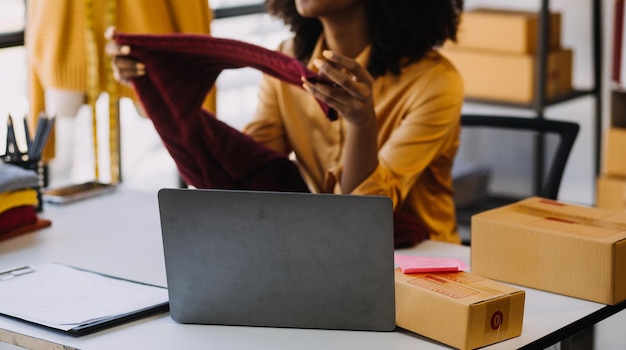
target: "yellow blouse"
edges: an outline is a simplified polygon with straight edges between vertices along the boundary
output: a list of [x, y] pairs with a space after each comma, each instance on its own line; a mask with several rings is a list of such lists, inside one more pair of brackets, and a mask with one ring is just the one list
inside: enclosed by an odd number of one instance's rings
[[[453, 195], [451, 168], [459, 144], [461, 107], [463, 102], [463, 81], [454, 66], [436, 51], [432, 51], [422, 60], [403, 67], [401, 75], [397, 76], [389, 73], [376, 79], [373, 85], [373, 93], [378, 123], [379, 167], [351, 193], [359, 195], [383, 195], [392, 198], [394, 210], [401, 210], [417, 218], [430, 233], [430, 239], [459, 243], [460, 238], [456, 229], [456, 216]], [[332, 122], [327, 120], [314, 98], [302, 89], [266, 75], [262, 81], [259, 94], [259, 104], [253, 120], [243, 129], [257, 140], [285, 154], [293, 154], [312, 192], [341, 193], [337, 179], [341, 176], [343, 144], [345, 128], [343, 120]], [[361, 65], [366, 65], [369, 54], [369, 47], [356, 58]], [[323, 41], [321, 37], [312, 56], [322, 58]], [[291, 55], [291, 40], [282, 43], [279, 50]], [[310, 62], [309, 69], [316, 70]]]

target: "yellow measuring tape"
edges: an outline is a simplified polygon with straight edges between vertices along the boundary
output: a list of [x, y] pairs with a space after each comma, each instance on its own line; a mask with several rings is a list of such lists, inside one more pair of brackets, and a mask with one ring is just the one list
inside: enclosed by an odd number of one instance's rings
[[85, 40], [87, 52], [86, 56], [87, 70], [87, 102], [91, 108], [92, 120], [92, 133], [94, 149], [95, 179], [99, 180], [99, 166], [97, 128], [97, 124], [96, 103], [99, 95], [98, 78], [98, 54], [96, 45], [94, 17], [95, 13], [93, 0], [85, 0]]
[[[117, 82], [114, 79], [113, 72], [111, 64], [105, 64], [105, 90], [109, 98], [109, 137], [110, 159], [111, 183], [117, 183], [121, 181], [121, 162], [120, 127], [119, 99]], [[116, 25], [117, 0], [107, 0], [105, 12], [105, 29]]]
[[[95, 27], [96, 15], [94, 0], [85, 0], [85, 35], [87, 54], [87, 101], [90, 107], [92, 115], [92, 127], [94, 151], [95, 175], [95, 179], [99, 180], [100, 176], [99, 169], [99, 150], [96, 103], [100, 93], [99, 52], [97, 45], [98, 41], [96, 35], [104, 36], [104, 33], [97, 32]], [[113, 77], [112, 67], [108, 64], [105, 64], [105, 73], [103, 78], [105, 83], [105, 91], [109, 98], [109, 141], [110, 157], [111, 183], [117, 183], [121, 181], [120, 134], [119, 121], [119, 98], [117, 88], [117, 84]], [[116, 20], [117, 0], [103, 0], [105, 4], [104, 19], [105, 29], [116, 25]]]

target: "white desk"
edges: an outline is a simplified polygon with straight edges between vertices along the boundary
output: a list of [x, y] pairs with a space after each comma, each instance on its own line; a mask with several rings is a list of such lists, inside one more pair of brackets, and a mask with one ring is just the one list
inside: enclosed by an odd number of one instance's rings
[[[46, 205], [41, 216], [52, 220], [52, 227], [40, 231], [23, 235], [0, 243], [0, 269], [27, 264], [38, 265], [46, 262], [55, 261], [121, 277], [164, 286], [166, 282], [156, 194], [119, 190], [115, 193], [64, 206]], [[448, 347], [399, 328], [396, 332], [365, 332], [218, 326], [187, 325], [177, 324], [165, 313], [125, 324], [77, 338], [8, 318], [0, 315], [0, 341], [34, 349], [102, 349], [123, 348], [170, 349], [295, 349], [444, 349]], [[527, 292], [522, 336], [485, 348], [490, 349], [544, 348], [581, 331], [623, 309], [624, 305], [610, 307], [600, 304], [525, 288]], [[404, 254], [460, 258], [469, 263], [470, 248], [427, 240], [415, 248], [398, 251]]]

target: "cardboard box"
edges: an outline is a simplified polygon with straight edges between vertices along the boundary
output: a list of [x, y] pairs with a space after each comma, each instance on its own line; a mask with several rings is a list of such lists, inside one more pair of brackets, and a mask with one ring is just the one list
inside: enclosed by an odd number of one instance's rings
[[596, 206], [600, 208], [618, 211], [626, 211], [626, 177], [619, 177], [606, 175], [602, 175], [597, 178], [596, 185]]
[[[446, 47], [440, 51], [454, 64], [461, 74], [465, 84], [465, 96], [473, 98], [486, 99], [517, 103], [529, 103], [534, 102], [537, 58], [534, 54], [521, 54], [499, 53], [491, 51], [468, 49], [457, 47]], [[545, 90], [548, 99], [556, 98], [572, 91], [572, 74], [573, 54], [571, 49], [560, 49], [549, 52], [547, 59], [547, 69]]]
[[472, 272], [501, 281], [606, 304], [616, 304], [626, 299], [626, 213], [617, 211], [567, 204], [538, 197], [532, 197], [512, 204], [473, 215], [471, 225], [472, 235], [471, 258]]
[[[469, 48], [517, 53], [533, 53], [537, 51], [539, 46], [538, 42], [540, 27], [540, 13], [533, 12], [482, 8], [466, 11], [462, 15], [457, 38], [457, 45]], [[550, 13], [550, 23], [548, 47], [552, 49], [559, 49], [561, 39], [561, 15], [557, 13]]]
[[605, 146], [604, 173], [613, 176], [626, 176], [626, 157], [624, 154], [624, 150], [626, 150], [626, 128], [610, 127], [607, 132], [606, 144]]
[[525, 295], [524, 291], [483, 277], [472, 273], [462, 272], [403, 274], [398, 268], [395, 273], [396, 301], [396, 322], [397, 326], [459, 349], [473, 349], [492, 344], [521, 335], [522, 329]]

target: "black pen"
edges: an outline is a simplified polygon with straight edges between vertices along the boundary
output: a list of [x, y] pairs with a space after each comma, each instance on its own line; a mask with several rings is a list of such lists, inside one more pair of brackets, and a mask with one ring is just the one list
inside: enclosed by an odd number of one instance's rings
[[37, 140], [37, 147], [35, 150], [34, 156], [33, 158], [37, 160], [41, 159], [42, 154], [45, 147], [48, 139], [53, 127], [55, 119], [55, 116], [49, 117], [43, 117], [44, 121], [42, 127], [42, 131], [39, 136], [39, 140]]
[[26, 116], [22, 119], [23, 121], [24, 132], [25, 136], [27, 153], [29, 153], [29, 151], [32, 146], [32, 139], [30, 133], [27, 117], [26, 119]]
[[18, 156], [18, 150], [15, 135], [12, 118], [10, 113], [7, 120], [7, 134], [6, 145], [5, 160], [10, 161], [17, 161], [19, 157]]
[[40, 135], [43, 121], [43, 113], [40, 113], [38, 117], [33, 138], [32, 140], [32, 144], [28, 151], [29, 158], [34, 158], [34, 155]]
[[36, 127], [35, 134], [32, 141], [32, 146], [29, 150], [29, 159], [37, 159], [38, 149], [44, 146], [40, 146], [42, 140], [42, 136], [44, 132], [45, 126], [47, 119], [46, 113], [40, 113], [37, 122]]
[[[9, 157], [10, 152], [10, 144], [9, 125], [9, 119], [7, 119], [7, 132], [6, 137], [5, 154], [5, 158]], [[11, 158], [7, 158], [9, 159]]]

